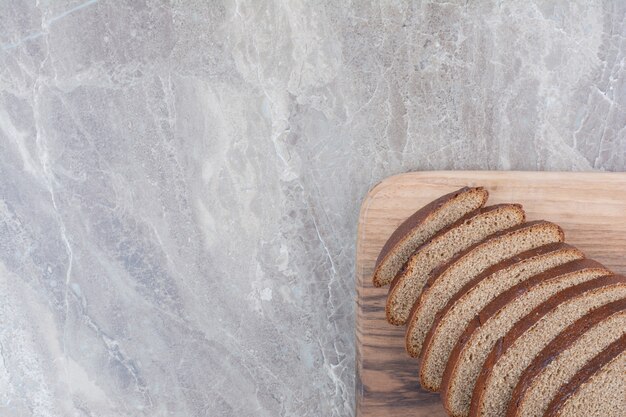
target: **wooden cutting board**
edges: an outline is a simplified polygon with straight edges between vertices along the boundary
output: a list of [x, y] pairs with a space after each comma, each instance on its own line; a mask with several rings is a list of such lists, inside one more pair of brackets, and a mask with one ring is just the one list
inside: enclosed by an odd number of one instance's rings
[[371, 190], [363, 202], [359, 218], [356, 261], [357, 312], [356, 317], [356, 417], [391, 416], [431, 417], [446, 416], [438, 395], [420, 390], [418, 378], [418, 362], [408, 357], [404, 349], [404, 327], [396, 327], [386, 323], [384, 308], [388, 288], [374, 288], [371, 282], [371, 275], [379, 252], [393, 230], [412, 213], [435, 198], [464, 186], [485, 186], [490, 193], [488, 204], [515, 202], [523, 204], [529, 220], [545, 219], [560, 224], [566, 232], [566, 242], [581, 248], [588, 256], [601, 262], [618, 273], [626, 274], [626, 173], [499, 172], [479, 171], [441, 171], [409, 173], [387, 178]]

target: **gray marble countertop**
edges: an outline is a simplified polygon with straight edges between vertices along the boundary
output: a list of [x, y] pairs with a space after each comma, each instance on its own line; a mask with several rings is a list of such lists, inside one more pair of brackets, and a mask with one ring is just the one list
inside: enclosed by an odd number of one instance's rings
[[467, 169], [574, 170], [624, 170], [626, 162], [626, 3], [622, 1], [363, 1], [237, 0], [231, 1], [1, 0], [0, 13], [0, 416], [208, 416], [212, 417], [345, 416], [354, 415], [354, 253], [358, 209], [367, 190], [386, 176], [411, 170]]

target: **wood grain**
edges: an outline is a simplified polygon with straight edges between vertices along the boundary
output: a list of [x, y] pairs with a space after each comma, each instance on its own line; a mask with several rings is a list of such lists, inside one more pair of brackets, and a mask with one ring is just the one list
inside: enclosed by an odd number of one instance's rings
[[357, 417], [391, 416], [434, 417], [446, 415], [437, 395], [420, 390], [418, 379], [418, 362], [408, 357], [404, 350], [404, 327], [391, 326], [385, 321], [384, 306], [388, 288], [374, 288], [371, 282], [371, 276], [378, 253], [393, 230], [414, 211], [436, 198], [463, 186], [485, 186], [490, 192], [489, 204], [516, 202], [523, 204], [529, 220], [545, 219], [560, 224], [566, 232], [566, 241], [580, 248], [591, 258], [598, 260], [616, 272], [626, 274], [626, 173], [499, 172], [481, 171], [441, 171], [409, 173], [391, 177], [381, 182], [368, 193], [361, 207], [357, 240], [356, 269], [357, 305], [356, 324], [356, 413]]

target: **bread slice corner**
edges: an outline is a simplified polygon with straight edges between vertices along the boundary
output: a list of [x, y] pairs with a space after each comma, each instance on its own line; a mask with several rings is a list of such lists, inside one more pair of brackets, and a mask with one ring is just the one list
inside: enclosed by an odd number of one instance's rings
[[620, 299], [594, 310], [577, 321], [564, 330], [557, 336], [534, 358], [532, 362], [524, 371], [513, 391], [512, 397], [507, 411], [506, 417], [519, 417], [531, 415], [542, 415], [546, 412], [551, 400], [558, 392], [559, 388], [563, 385], [579, 371], [590, 361], [626, 333], [626, 299]]
[[547, 300], [518, 322], [492, 349], [488, 356], [482, 371], [475, 385], [470, 408], [470, 416], [500, 416], [505, 414], [512, 396], [514, 387], [525, 370], [539, 353], [566, 328], [591, 312], [613, 302], [626, 299], [626, 277], [618, 275], [608, 275], [568, 288]]
[[474, 388], [486, 360], [496, 341], [505, 336], [512, 327], [534, 309], [556, 294], [573, 286], [611, 274], [602, 264], [590, 259], [583, 259], [570, 262], [536, 275], [510, 288], [495, 298], [476, 315], [465, 328], [452, 350], [444, 371], [440, 388], [441, 397], [445, 408], [452, 415], [460, 417], [468, 416]]
[[557, 393], [552, 399], [543, 416], [547, 417], [582, 417], [601, 416], [605, 417], [623, 416], [626, 409], [626, 333], [592, 359], [565, 384], [561, 386]]
[[488, 197], [488, 191], [482, 187], [465, 187], [445, 195], [435, 200], [418, 210], [401, 224], [392, 234], [383, 247], [377, 259], [372, 279], [374, 286], [379, 287], [389, 284], [401, 269], [412, 253], [421, 245], [438, 232], [469, 213], [482, 207], [486, 204]]

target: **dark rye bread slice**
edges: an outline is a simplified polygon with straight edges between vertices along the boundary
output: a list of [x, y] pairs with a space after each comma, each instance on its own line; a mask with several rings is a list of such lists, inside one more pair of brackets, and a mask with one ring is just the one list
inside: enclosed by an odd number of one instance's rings
[[475, 386], [469, 415], [473, 417], [501, 417], [506, 413], [514, 388], [523, 372], [537, 355], [556, 337], [569, 326], [595, 309], [612, 302], [626, 298], [626, 276], [607, 276], [581, 284], [563, 291], [559, 294], [551, 298], [517, 323], [505, 336], [498, 341], [490, 353]]
[[441, 197], [428, 204], [413, 214], [394, 231], [383, 247], [377, 260], [372, 282], [377, 288], [388, 284], [397, 274], [413, 252], [435, 234], [446, 227], [454, 223], [469, 213], [485, 205], [488, 198], [488, 192], [482, 187], [465, 187]]
[[580, 250], [564, 243], [554, 243], [530, 250], [501, 262], [487, 269], [477, 277], [466, 284], [453, 296], [444, 309], [439, 312], [425, 339], [422, 351], [422, 357], [420, 371], [420, 382], [425, 388], [434, 391], [439, 390], [443, 373], [451, 352], [465, 328], [476, 314], [496, 297], [513, 286], [518, 284], [538, 274], [560, 265], [579, 259], [583, 259], [584, 255]]
[[544, 416], [553, 417], [623, 417], [626, 409], [626, 335], [624, 335], [592, 359], [569, 380], [565, 385], [561, 386], [557, 393], [552, 399]]
[[537, 306], [562, 290], [605, 275], [611, 275], [610, 271], [597, 262], [588, 259], [570, 262], [534, 276], [514, 286], [498, 296], [485, 307], [472, 319], [457, 342], [451, 353], [444, 372], [440, 389], [444, 406], [451, 416], [464, 417], [468, 415], [473, 389], [487, 356], [498, 339], [504, 336], [513, 325], [533, 310]]
[[597, 309], [580, 319], [563, 331], [548, 344], [533, 360], [529, 367], [525, 369], [514, 390], [507, 412], [507, 417], [519, 417], [542, 416], [547, 409], [551, 400], [557, 393], [559, 389], [591, 360], [618, 339], [626, 334], [626, 300], [622, 299], [608, 304]]
[[417, 299], [430, 272], [439, 265], [448, 261], [456, 254], [491, 235], [500, 231], [522, 224], [525, 220], [525, 214], [520, 204], [503, 204], [482, 208], [469, 214], [454, 224], [443, 230], [423, 245], [410, 257], [402, 271], [392, 282], [388, 294], [386, 308], [387, 319], [391, 324], [400, 325], [406, 322], [412, 305]]
[[561, 228], [556, 224], [544, 221], [534, 221], [493, 235], [483, 241], [476, 244], [459, 254], [448, 263], [432, 272], [421, 294], [413, 306], [406, 333], [407, 344], [409, 353], [413, 356], [419, 355], [425, 338], [435, 319], [437, 313], [441, 311], [452, 297], [467, 283], [471, 281], [488, 268], [511, 257], [544, 245], [563, 241], [564, 234]]
[[515, 227], [524, 227], [525, 213], [520, 204], [500, 204], [493, 206], [482, 208], [464, 217], [454, 224], [443, 230], [422, 246], [410, 257], [402, 271], [392, 281], [387, 298], [386, 311], [388, 323], [399, 325], [404, 324], [408, 318], [412, 306], [419, 296], [430, 272], [443, 263], [447, 262], [458, 253], [494, 234]]

